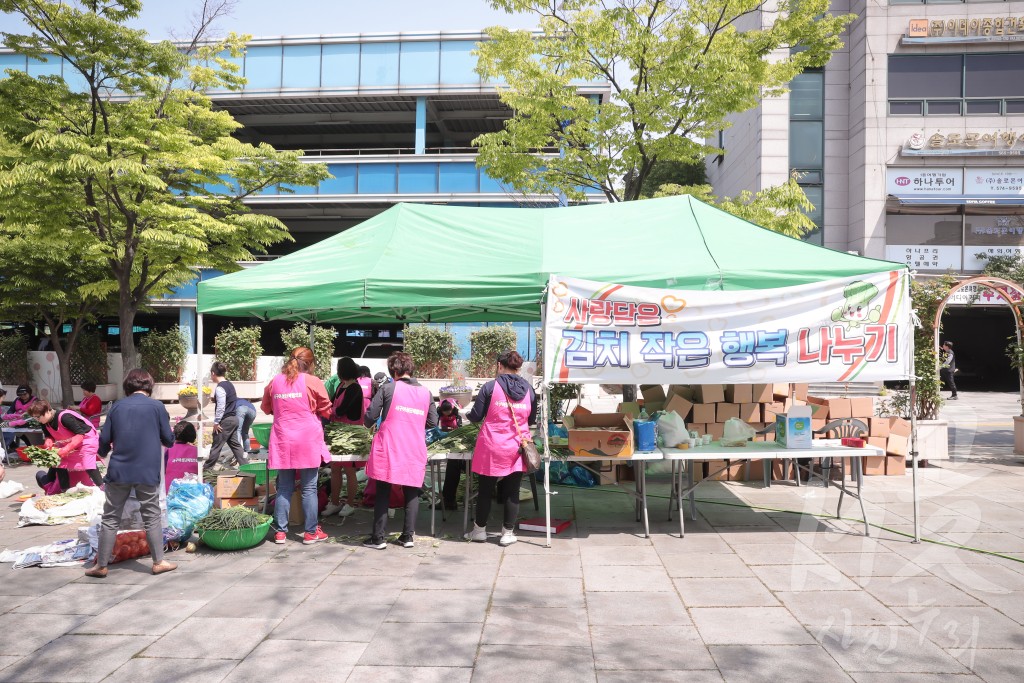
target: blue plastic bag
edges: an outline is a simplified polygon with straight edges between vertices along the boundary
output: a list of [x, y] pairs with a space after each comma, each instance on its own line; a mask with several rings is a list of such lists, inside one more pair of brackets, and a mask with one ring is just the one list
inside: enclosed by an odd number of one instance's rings
[[167, 495], [167, 517], [170, 534], [165, 529], [165, 541], [170, 539], [166, 538], [177, 532], [177, 540], [184, 541], [190, 537], [197, 521], [207, 515], [212, 508], [214, 501], [214, 492], [211, 485], [194, 480], [184, 479], [175, 479], [172, 483]]

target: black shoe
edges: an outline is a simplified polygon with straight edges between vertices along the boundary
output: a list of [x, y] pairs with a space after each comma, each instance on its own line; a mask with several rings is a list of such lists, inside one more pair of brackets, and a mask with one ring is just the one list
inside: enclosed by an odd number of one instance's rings
[[386, 549], [387, 545], [383, 539], [378, 539], [372, 536], [362, 543], [363, 547], [380, 550]]
[[956, 395], [952, 395], [949, 400], [958, 400], [958, 396]]
[[403, 533], [399, 537], [396, 542], [399, 546], [400, 545], [405, 548], [414, 548], [414, 538], [412, 534]]

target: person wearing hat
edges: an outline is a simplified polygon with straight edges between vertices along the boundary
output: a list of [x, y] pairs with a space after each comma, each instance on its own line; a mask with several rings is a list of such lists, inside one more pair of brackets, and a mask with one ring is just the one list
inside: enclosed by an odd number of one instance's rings
[[947, 340], [940, 345], [942, 350], [941, 355], [940, 378], [942, 382], [946, 384], [951, 391], [950, 400], [958, 400], [957, 390], [954, 375], [957, 370], [954, 352], [952, 342]]
[[[24, 425], [27, 419], [25, 414], [30, 406], [36, 399], [31, 390], [30, 386], [22, 384], [16, 388], [16, 399], [6, 414], [4, 422], [7, 426], [16, 427]], [[15, 448], [19, 437], [11, 431], [3, 430], [3, 438], [7, 452], [12, 452]], [[26, 445], [30, 445], [29, 439], [24, 435], [20, 437]]]

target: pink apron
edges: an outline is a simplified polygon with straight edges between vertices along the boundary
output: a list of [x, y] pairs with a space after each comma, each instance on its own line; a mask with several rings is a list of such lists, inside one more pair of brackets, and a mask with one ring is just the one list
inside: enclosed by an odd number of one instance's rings
[[429, 390], [420, 386], [414, 386], [402, 381], [396, 381], [394, 394], [387, 415], [373, 440], [366, 473], [369, 478], [404, 486], [421, 487], [424, 481], [427, 461], [427, 453], [424, 435], [427, 413], [432, 399]]
[[169, 491], [172, 481], [181, 478], [189, 473], [198, 474], [198, 450], [194, 444], [175, 443], [166, 453], [165, 468], [165, 490]]
[[[363, 425], [363, 417], [366, 413], [369, 407], [370, 401], [370, 387], [368, 378], [359, 378], [358, 381], [363, 396], [360, 416], [359, 420], [350, 420], [346, 418], [332, 417], [332, 421], [334, 421], [346, 424]], [[354, 461], [350, 463], [346, 463], [342, 464], [357, 468], [366, 466], [366, 461]], [[366, 384], [363, 383], [366, 379]]]
[[305, 374], [300, 373], [290, 385], [283, 373], [274, 377], [270, 384], [274, 418], [270, 436], [268, 461], [270, 469], [302, 469], [317, 468], [323, 463], [330, 461], [330, 455], [323, 436], [323, 428], [318, 416], [312, 412], [306, 387]]
[[84, 439], [79, 448], [62, 458], [61, 467], [70, 471], [83, 471], [96, 469], [99, 438], [96, 429], [91, 425], [90, 421], [75, 411], [65, 410], [58, 413], [57, 426], [51, 433], [55, 444], [72, 439], [76, 435], [61, 424], [61, 419], [64, 415], [68, 414], [81, 420], [91, 427], [89, 432], [84, 435]]
[[[84, 471], [76, 471], [74, 472], [69, 472], [69, 487], [72, 488], [77, 485], [82, 484], [93, 488], [95, 485], [90, 475]], [[47, 484], [42, 487], [45, 495], [56, 495], [64, 492], [60, 486], [59, 479], [53, 479], [55, 480]]]
[[[481, 475], [495, 477], [503, 477], [515, 472], [524, 472], [525, 468], [519, 451], [520, 437], [513, 422], [508, 398], [499, 383], [495, 381], [487, 413], [482, 421], [481, 428], [474, 450], [472, 462], [472, 472]], [[522, 435], [528, 435], [528, 421], [531, 410], [528, 393], [520, 402], [511, 404], [515, 412]]]

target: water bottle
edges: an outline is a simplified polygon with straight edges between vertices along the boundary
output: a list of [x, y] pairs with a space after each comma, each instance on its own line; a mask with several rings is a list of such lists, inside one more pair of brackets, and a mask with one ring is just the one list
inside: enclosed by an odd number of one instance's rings
[[647, 421], [649, 420], [649, 416], [644, 407], [641, 407], [641, 411], [638, 419], [642, 421]]

